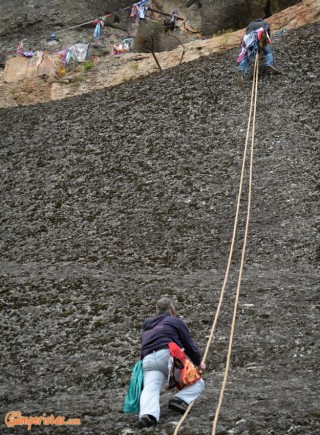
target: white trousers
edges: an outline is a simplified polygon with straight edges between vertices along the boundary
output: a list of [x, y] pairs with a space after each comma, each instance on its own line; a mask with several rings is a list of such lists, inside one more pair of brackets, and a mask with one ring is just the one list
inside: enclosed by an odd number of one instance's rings
[[[153, 415], [159, 422], [160, 414], [160, 393], [162, 385], [168, 380], [168, 362], [170, 354], [169, 350], [164, 349], [147, 355], [143, 360], [143, 390], [140, 399], [140, 410], [139, 417], [146, 414]], [[186, 386], [175, 395], [175, 397], [179, 398], [189, 404], [199, 396], [203, 390], [205, 385], [203, 379], [201, 379], [194, 384]]]

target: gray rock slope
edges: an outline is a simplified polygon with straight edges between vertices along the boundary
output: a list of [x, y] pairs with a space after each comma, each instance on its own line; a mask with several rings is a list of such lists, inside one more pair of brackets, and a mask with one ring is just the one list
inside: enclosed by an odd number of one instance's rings
[[[81, 425], [71, 431], [80, 434], [117, 434], [134, 432], [135, 416], [122, 414], [121, 409], [132, 366], [139, 357], [139, 334], [143, 320], [152, 315], [156, 299], [166, 293], [175, 299], [178, 313], [187, 323], [200, 350], [205, 348], [224, 275], [232, 231], [251, 91], [251, 71], [241, 91], [235, 84], [235, 60], [238, 50], [231, 50], [123, 85], [68, 100], [1, 111], [1, 277], [1, 432], [13, 433], [4, 426], [4, 414], [18, 409], [25, 415], [61, 415], [81, 419]], [[274, 37], [274, 54], [283, 76], [267, 77], [261, 61], [257, 110], [251, 222], [230, 373], [219, 422], [219, 434], [229, 429], [238, 434], [319, 434], [319, 252], [317, 248], [319, 232], [318, 202], [319, 198], [319, 74], [319, 23]], [[182, 434], [209, 434], [223, 374], [243, 233], [246, 198], [244, 193], [234, 259], [221, 315], [207, 361], [206, 388], [185, 424]], [[169, 392], [161, 396], [162, 416], [155, 433], [171, 434], [178, 417], [166, 408]], [[70, 426], [46, 427], [47, 433], [70, 433]], [[14, 433], [26, 433], [26, 428], [15, 427]], [[33, 434], [44, 429], [33, 427]]]
[[[51, 33], [71, 26], [90, 21], [111, 11], [118, 11], [128, 7], [135, 2], [131, 0], [82, 0], [62, 2], [58, 0], [32, 0], [24, 2], [17, 0], [2, 0], [0, 6], [0, 47], [7, 41], [15, 41], [22, 36], [26, 38], [35, 37], [35, 44], [41, 35], [45, 34], [49, 37]], [[150, 5], [160, 10], [170, 12], [175, 8], [186, 17], [206, 35], [218, 30], [235, 29], [245, 27], [249, 21], [259, 16], [263, 18], [295, 4], [299, 1], [297, 0], [251, 0], [245, 2], [241, 0], [232, 1], [227, 0], [223, 2], [216, 0], [180, 0], [176, 1], [170, 0], [151, 0]], [[118, 13], [122, 24], [126, 27], [129, 21], [128, 17], [130, 9]]]

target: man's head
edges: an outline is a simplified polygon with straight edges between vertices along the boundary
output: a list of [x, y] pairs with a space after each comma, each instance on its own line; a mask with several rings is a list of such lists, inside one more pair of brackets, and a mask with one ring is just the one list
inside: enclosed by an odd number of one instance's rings
[[162, 297], [164, 298], [159, 299], [156, 304], [156, 313], [157, 315], [164, 314], [173, 315], [175, 314], [174, 307], [174, 306], [170, 298], [166, 297]]

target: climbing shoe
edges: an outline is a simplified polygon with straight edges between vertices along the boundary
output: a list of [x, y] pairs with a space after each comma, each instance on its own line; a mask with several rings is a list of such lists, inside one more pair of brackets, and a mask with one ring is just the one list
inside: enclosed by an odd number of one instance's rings
[[237, 80], [238, 86], [242, 88], [244, 83], [243, 74], [242, 70], [239, 70], [237, 74]]
[[169, 409], [176, 411], [182, 414], [184, 414], [187, 409], [189, 405], [184, 401], [182, 399], [176, 398], [174, 398], [170, 400], [168, 405]]
[[139, 420], [137, 424], [137, 428], [141, 429], [144, 428], [155, 427], [157, 423], [157, 421], [155, 417], [151, 415], [143, 415]]
[[273, 66], [270, 65], [266, 67], [266, 69], [267, 73], [271, 75], [271, 74], [275, 75], [280, 74], [282, 73]]

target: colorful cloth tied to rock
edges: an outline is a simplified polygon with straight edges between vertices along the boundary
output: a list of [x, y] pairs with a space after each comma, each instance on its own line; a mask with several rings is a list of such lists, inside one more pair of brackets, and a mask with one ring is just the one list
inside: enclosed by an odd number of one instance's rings
[[261, 28], [260, 28], [245, 35], [242, 40], [241, 45], [241, 51], [237, 59], [238, 64], [239, 63], [246, 57], [251, 61], [255, 57], [258, 52], [259, 48], [259, 42], [260, 42], [262, 37], [263, 37], [264, 32], [266, 33], [267, 41], [270, 45], [271, 41], [270, 38], [268, 34], [264, 29], [262, 26]]
[[96, 41], [99, 40], [101, 31], [101, 22], [100, 19], [96, 25], [93, 36]]

